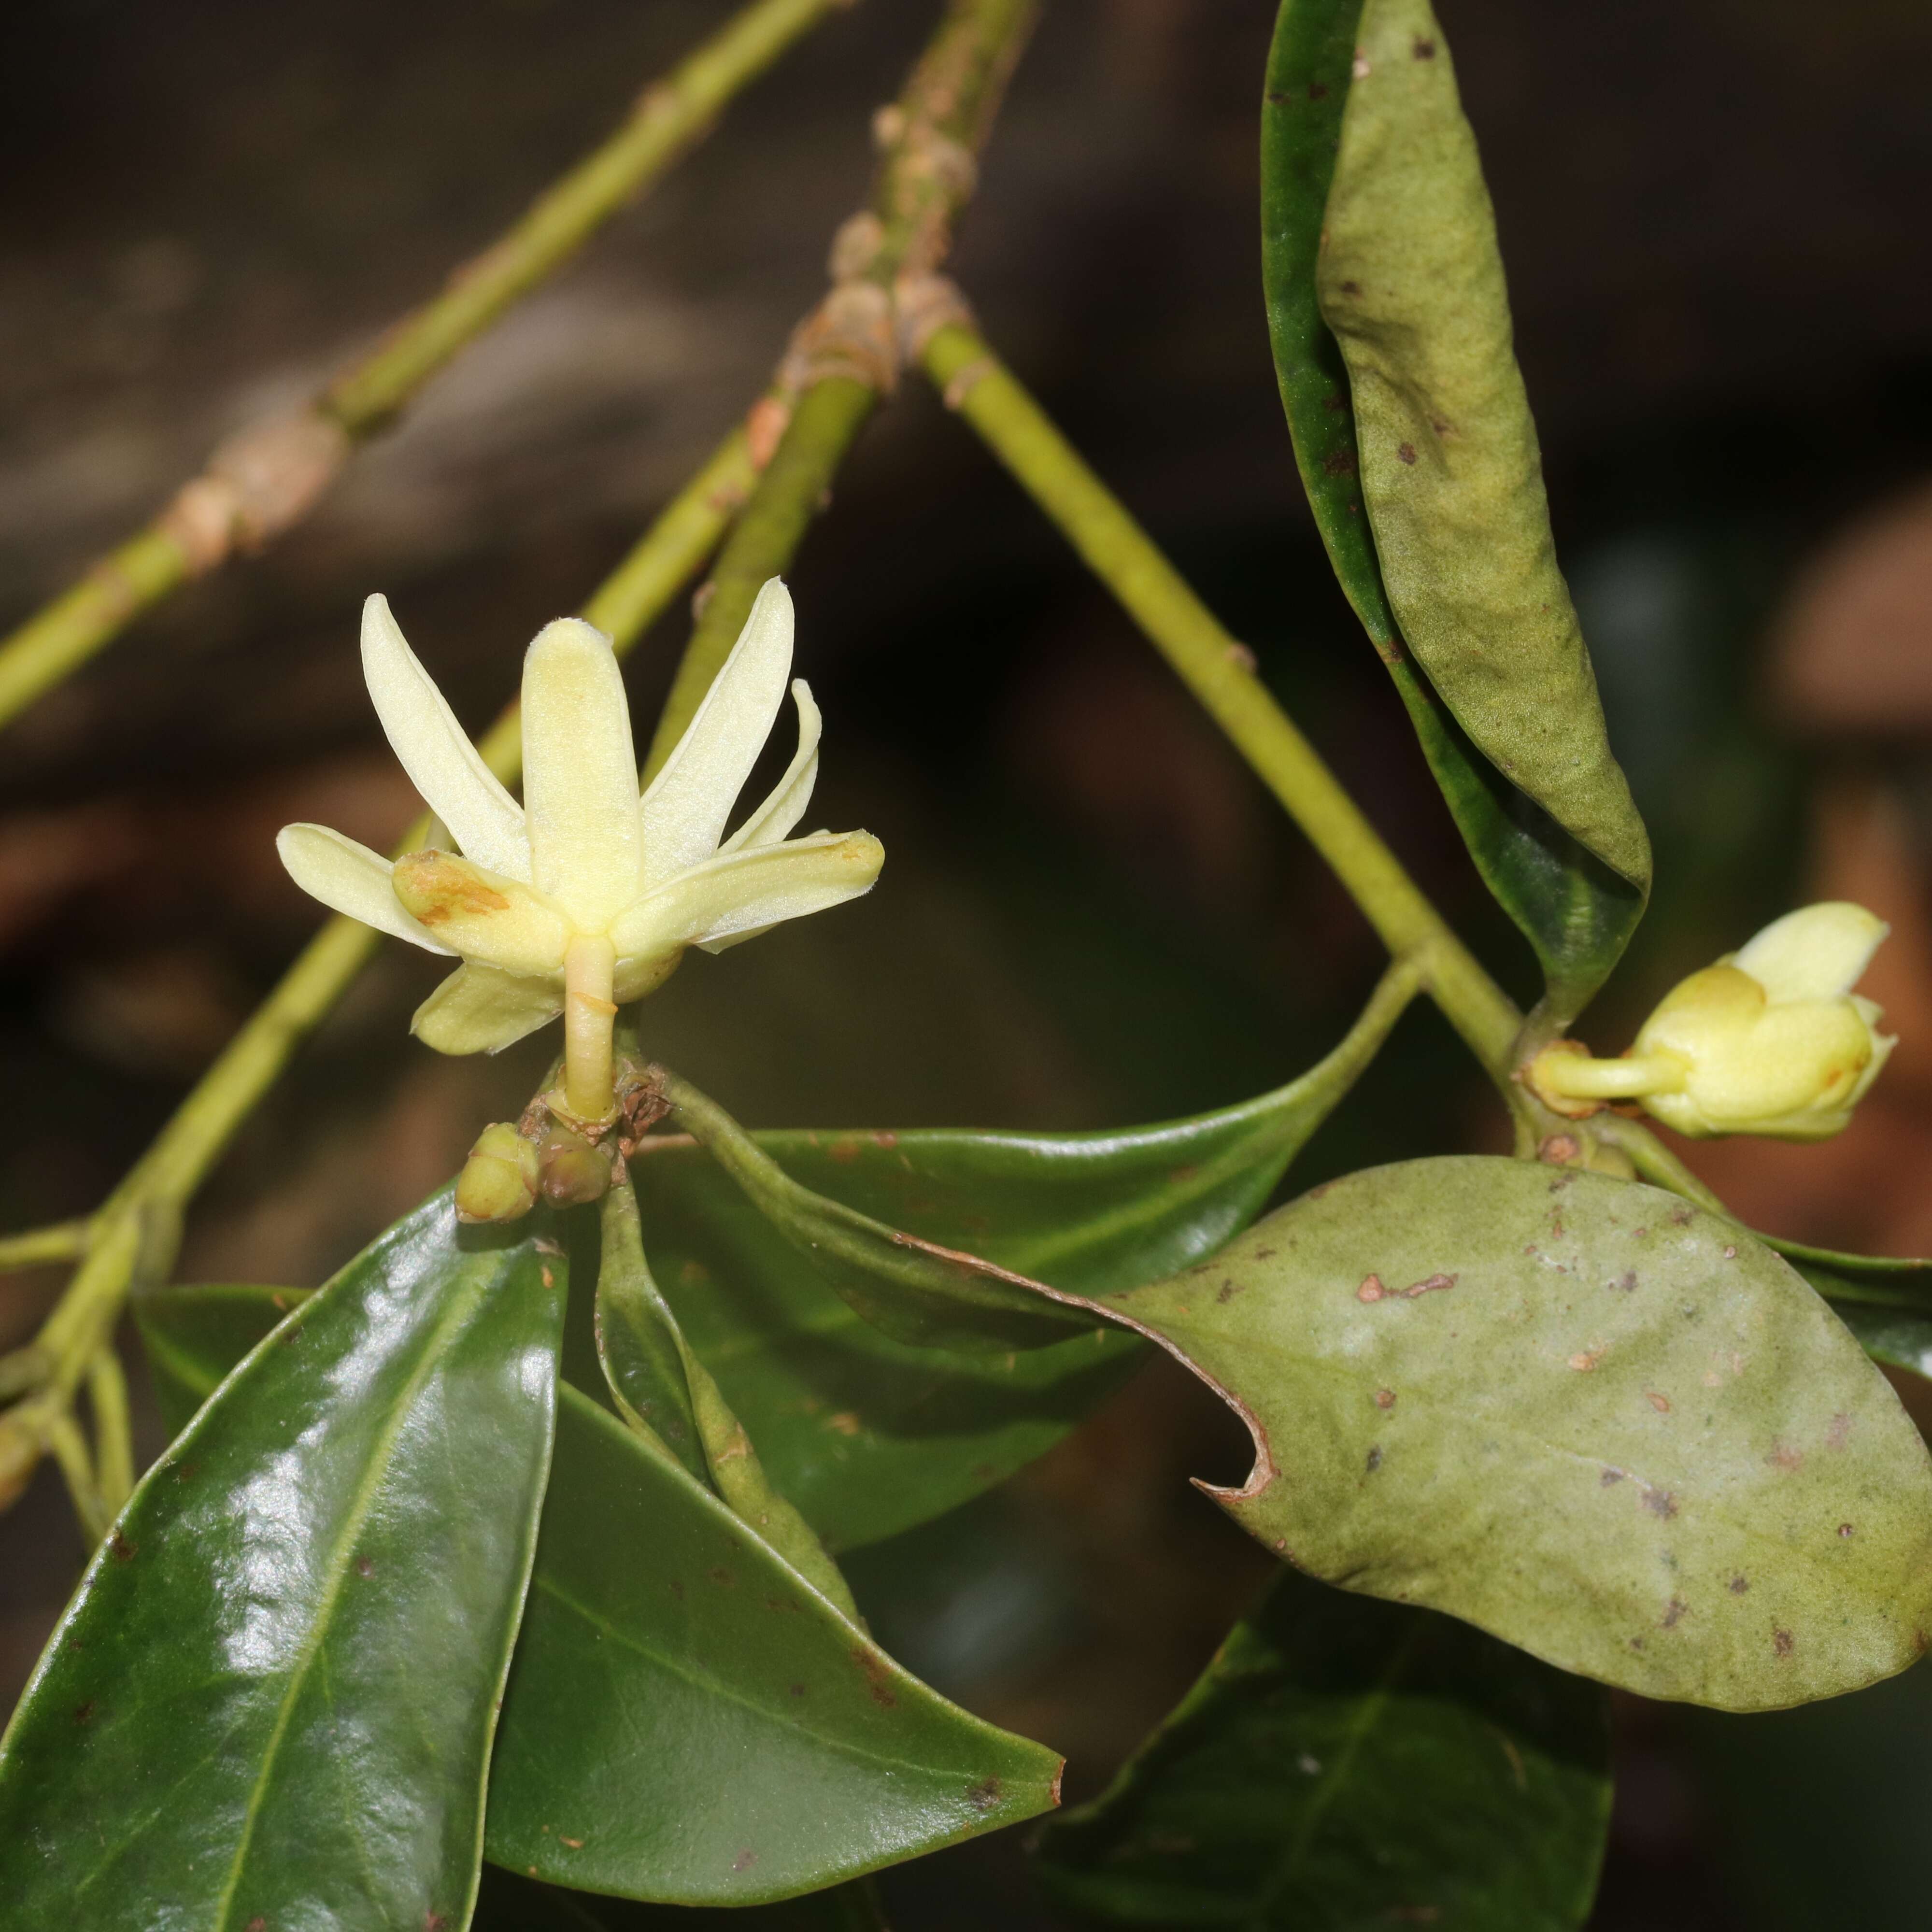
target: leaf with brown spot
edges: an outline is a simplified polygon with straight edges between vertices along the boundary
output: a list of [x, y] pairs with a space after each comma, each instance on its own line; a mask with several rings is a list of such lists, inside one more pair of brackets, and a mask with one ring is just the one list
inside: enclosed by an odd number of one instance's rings
[[[1262, 127], [1262, 274], [1277, 379], [1302, 481], [1336, 576], [1396, 685], [1428, 762], [1485, 883], [1534, 947], [1558, 1013], [1573, 1016], [1613, 966], [1643, 909], [1648, 866], [1642, 830], [1609, 755], [1588, 665], [1559, 578], [1551, 596], [1549, 538], [1528, 416], [1512, 358], [1493, 236], [1481, 220], [1442, 232], [1437, 203], [1446, 188], [1486, 218], [1486, 201], [1446, 58], [1418, 64], [1400, 58], [1405, 31], [1441, 43], [1426, 6], [1363, 7], [1360, 0], [1284, 0], [1270, 50]], [[1396, 421], [1363, 366], [1362, 340], [1381, 326], [1392, 295], [1413, 298], [1418, 325], [1396, 344], [1417, 362], [1400, 391], [1414, 419]], [[1502, 493], [1503, 524], [1442, 514], [1444, 481], [1493, 467], [1496, 448], [1516, 445], [1515, 486]], [[1472, 694], [1437, 648], [1444, 617], [1466, 614], [1474, 602], [1485, 624], [1491, 691]], [[1485, 268], [1492, 286], [1410, 271], [1407, 260], [1424, 205], [1423, 239], [1459, 244]], [[1438, 351], [1479, 343], [1494, 351], [1499, 313], [1503, 337], [1481, 395], [1431, 382]], [[1391, 92], [1436, 103], [1430, 116], [1379, 142], [1367, 138], [1358, 94], [1378, 100]], [[1357, 63], [1358, 40], [1373, 38], [1379, 51], [1364, 70]], [[1403, 169], [1424, 173], [1420, 195], [1400, 184]], [[1445, 131], [1466, 152], [1444, 154]], [[1420, 537], [1396, 531], [1406, 516]]]
[[[1580, 1172], [1565, 1193], [1567, 1276], [1522, 1251], [1547, 1207], [1546, 1174], [1523, 1162], [1467, 1156], [1359, 1172], [1269, 1216], [1216, 1259], [1216, 1269], [1248, 1284], [1228, 1304], [1190, 1299], [1185, 1277], [1101, 1299], [1186, 1361], [1249, 1421], [1257, 1462], [1242, 1488], [1209, 1492], [1264, 1544], [1287, 1543], [1300, 1567], [1358, 1590], [1448, 1610], [1562, 1666], [1647, 1694], [1743, 1709], [1778, 1707], [1857, 1688], [1906, 1667], [1932, 1611], [1932, 1460], [1893, 1391], [1831, 1311], [1783, 1262], [1720, 1217], [1693, 1208], [1664, 1250], [1649, 1241], [1636, 1291], [1606, 1297], [1597, 1284], [1629, 1264], [1640, 1227], [1658, 1225], [1667, 1198], [1649, 1187]], [[1385, 1281], [1454, 1273], [1456, 1292], [1360, 1303], [1355, 1290], [1369, 1270]], [[1719, 1388], [1664, 1411], [1647, 1398], [1660, 1388], [1696, 1388], [1713, 1356], [1737, 1363]], [[1767, 1628], [1790, 1630], [1795, 1648], [1772, 1670]], [[1675, 1598], [1687, 1613], [1660, 1631], [1656, 1606]], [[1377, 1388], [1400, 1388], [1401, 1403], [1384, 1412], [1372, 1400]]]

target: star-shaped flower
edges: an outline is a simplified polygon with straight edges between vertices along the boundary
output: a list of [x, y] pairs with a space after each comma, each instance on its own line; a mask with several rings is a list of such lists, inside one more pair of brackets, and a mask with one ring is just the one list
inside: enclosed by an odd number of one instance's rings
[[794, 613], [783, 583], [766, 583], [726, 663], [664, 766], [640, 796], [626, 692], [610, 640], [584, 621], [562, 618], [546, 626], [528, 648], [521, 686], [525, 802], [521, 806], [490, 772], [403, 636], [382, 596], [364, 606], [362, 646], [365, 680], [386, 735], [412, 781], [462, 853], [427, 848], [392, 862], [326, 826], [296, 824], [282, 830], [278, 850], [296, 884], [328, 906], [391, 934], [464, 962], [416, 1012], [412, 1030], [433, 1048], [453, 1054], [499, 1051], [561, 1013], [566, 1015], [567, 1105], [580, 1118], [596, 1120], [611, 1110], [611, 1026], [616, 1006], [655, 990], [693, 944], [714, 952], [868, 891], [883, 862], [883, 847], [866, 832], [788, 837], [806, 811], [818, 770], [820, 716], [803, 680], [790, 684], [800, 719], [798, 751], [777, 787], [728, 839], [724, 826], [781, 706], [791, 662]]

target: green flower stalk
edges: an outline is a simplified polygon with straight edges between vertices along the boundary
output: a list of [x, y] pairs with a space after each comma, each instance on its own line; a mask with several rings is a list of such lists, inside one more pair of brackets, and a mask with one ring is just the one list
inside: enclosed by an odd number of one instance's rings
[[1526, 1070], [1525, 1081], [1555, 1111], [1580, 1118], [1614, 1100], [1634, 1100], [1655, 1118], [1691, 1138], [1744, 1133], [1798, 1141], [1823, 1139], [1842, 1130], [1897, 1042], [1878, 1030], [1881, 1009], [1852, 990], [1890, 928], [1865, 908], [1846, 902], [1824, 902], [1792, 911], [1766, 928], [1738, 951], [1682, 981], [1654, 1010], [1624, 1058], [1598, 1060], [1575, 1041], [1561, 1042], [1541, 1052]]
[[566, 1026], [562, 1111], [596, 1132], [614, 1118], [613, 1026], [617, 1009], [662, 986], [692, 945], [713, 952], [868, 891], [884, 861], [880, 843], [865, 831], [789, 837], [808, 806], [818, 765], [820, 716], [803, 680], [790, 683], [800, 724], [797, 753], [773, 791], [728, 838], [724, 826], [782, 705], [792, 661], [794, 611], [786, 586], [776, 578], [764, 584], [730, 656], [664, 766], [640, 796], [626, 696], [610, 640], [586, 622], [566, 617], [544, 626], [526, 652], [522, 686], [524, 802], [520, 806], [489, 770], [405, 640], [381, 596], [364, 604], [362, 648], [365, 680], [386, 735], [411, 779], [458, 850], [431, 848], [392, 862], [325, 826], [291, 824], [277, 842], [284, 863], [298, 885], [336, 911], [461, 963], [413, 1016], [412, 1030], [444, 1053], [496, 1052], [561, 1014]]

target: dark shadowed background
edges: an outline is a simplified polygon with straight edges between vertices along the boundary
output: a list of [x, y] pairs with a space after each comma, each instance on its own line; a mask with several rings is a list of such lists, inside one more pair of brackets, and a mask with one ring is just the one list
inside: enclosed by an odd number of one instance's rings
[[[1660, 865], [1653, 917], [1585, 1030], [1613, 1052], [1663, 987], [1800, 897], [1861, 897], [1895, 926], [1870, 983], [1904, 1041], [1852, 1130], [1819, 1149], [1720, 1145], [1693, 1156], [1747, 1217], [1793, 1235], [1904, 1252], [1932, 1249], [1932, 494], [1931, 15], [1919, 1], [1444, 1], [1441, 10], [1490, 174], [1562, 549]], [[576, 605], [759, 389], [791, 323], [821, 292], [826, 240], [868, 179], [868, 111], [892, 94], [938, 10], [933, 0], [868, 0], [814, 34], [734, 107], [711, 142], [451, 370], [291, 538], [175, 602], [0, 737], [0, 1227], [84, 1211], [106, 1190], [315, 924], [272, 851], [277, 826], [313, 818], [384, 844], [415, 808], [360, 687], [356, 613], [380, 588], [468, 723], [492, 716], [538, 624]], [[644, 1012], [651, 1046], [753, 1124], [1090, 1126], [1194, 1112], [1281, 1081], [1334, 1040], [1378, 964], [1368, 929], [1159, 661], [940, 404], [914, 379], [868, 429], [795, 568], [801, 657], [828, 718], [824, 820], [879, 832], [890, 860], [869, 900], [681, 973]], [[722, 0], [314, 0], [299, 9], [217, 0], [14, 0], [0, 29], [0, 614], [10, 622], [161, 503], [222, 435], [316, 382], [489, 237], [728, 10]], [[1268, 358], [1257, 268], [1256, 109], [1272, 0], [1052, 0], [992, 142], [956, 262], [992, 338], [1236, 632], [1405, 856], [1520, 994], [1528, 956], [1481, 899], [1380, 670], [1332, 586], [1298, 494]], [[1245, 1438], [1179, 1372], [1157, 1362], [1078, 1436], [1000, 1494], [853, 1563], [874, 1624], [908, 1664], [969, 1706], [1070, 1753], [1070, 1796], [1090, 1793], [1186, 1685], [1269, 1567], [1184, 1479], [1238, 1474]], [[1922, 1822], [1932, 1800], [1932, 1688], [1922, 1670], [1879, 1690], [1782, 1718], [1726, 1720], [1626, 1701], [1604, 1932], [1922, 1926]], [[402, 1032], [435, 968], [390, 948], [248, 1129], [193, 1217], [181, 1278], [316, 1282], [452, 1171], [481, 1122], [514, 1111], [542, 1071], [542, 1045], [491, 1061], [440, 1061]], [[1494, 1108], [1440, 1024], [1418, 1015], [1293, 1178], [1496, 1140]], [[0, 1710], [11, 1705], [82, 1558], [58, 1482], [46, 1472], [0, 1529]], [[893, 1875], [888, 1893], [908, 1929], [1041, 1925], [1012, 1835]], [[688, 625], [680, 609], [634, 659], [633, 706], [652, 715]], [[32, 1276], [0, 1288], [0, 1346], [24, 1336], [59, 1284]]]

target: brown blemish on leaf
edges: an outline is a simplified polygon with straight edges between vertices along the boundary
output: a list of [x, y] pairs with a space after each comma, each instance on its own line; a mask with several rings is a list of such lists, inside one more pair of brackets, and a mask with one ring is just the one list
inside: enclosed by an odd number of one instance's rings
[[1340, 286], [1342, 293], [1352, 296], [1359, 295], [1360, 292], [1360, 284], [1353, 280], [1344, 280]]
[[84, 1726], [89, 1723], [94, 1714], [96, 1706], [94, 1700], [90, 1700], [83, 1702], [76, 1707], [74, 1714], [74, 1721], [78, 1725]]
[[[1334, 478], [1354, 475], [1357, 469], [1356, 460], [1352, 453], [1338, 449], [1331, 452], [1324, 458], [1322, 467], [1325, 473]], [[1354, 292], [1354, 284], [1344, 284], [1344, 292]]]
[[1724, 1258], [1729, 1261], [1736, 1258], [1738, 1251], [1735, 1245], [1727, 1245], [1723, 1251]]
[[1255, 1258], [1259, 1259], [1272, 1258], [1277, 1251], [1272, 1247], [1258, 1248], [1254, 1250]]
[[566, 1847], [574, 1850], [582, 1849], [585, 1841], [582, 1838], [574, 1838], [559, 1834], [559, 1842]]
[[[244, 1932], [266, 1932], [267, 1922], [265, 1916], [259, 1914], [250, 1920]], [[532, 1867], [531, 1871], [534, 1876], [536, 1868]]]
[[1412, 1285], [1402, 1292], [1407, 1298], [1413, 1299], [1428, 1293], [1444, 1291], [1453, 1288], [1460, 1277], [1456, 1274], [1436, 1273]]
[[1826, 1431], [1825, 1439], [1826, 1447], [1832, 1450], [1843, 1450], [1846, 1445], [1852, 1426], [1852, 1418], [1849, 1413], [1840, 1412], [1834, 1414]]
[[1383, 1453], [1380, 1444], [1373, 1444], [1370, 1448], [1365, 1461], [1365, 1472], [1372, 1474], [1378, 1469], [1383, 1460]]
[[1785, 1473], [1795, 1472], [1802, 1466], [1804, 1457], [1801, 1450], [1779, 1441], [1774, 1441], [1772, 1449], [1766, 1460], [1772, 1466]]
[[884, 1659], [866, 1646], [858, 1646], [852, 1648], [850, 1654], [866, 1679], [868, 1692], [874, 1701], [886, 1709], [895, 1707], [897, 1701]]
[[355, 1566], [358, 1576], [364, 1579], [370, 1577], [373, 1573], [374, 1564], [371, 1559], [365, 1555], [357, 1558]]
[[1671, 1405], [1668, 1397], [1658, 1391], [1646, 1391], [1646, 1399], [1655, 1411], [1660, 1414], [1669, 1414], [1671, 1411]]
[[1780, 1658], [1790, 1657], [1794, 1648], [1794, 1640], [1792, 1633], [1785, 1629], [1774, 1629], [1772, 1636], [1772, 1643], [1774, 1654]]
[[1592, 1372], [1603, 1355], [1607, 1352], [1606, 1348], [1600, 1346], [1593, 1351], [1580, 1352], [1568, 1358], [1568, 1366], [1570, 1370], [1580, 1372]]
[[1359, 1301], [1366, 1304], [1378, 1302], [1383, 1298], [1388, 1292], [1378, 1276], [1372, 1273], [1364, 1278], [1355, 1292], [1356, 1298]]
[[875, 1130], [872, 1137], [875, 1145], [883, 1149], [890, 1150], [898, 1146], [900, 1136], [896, 1132], [890, 1130]]
[[1600, 1476], [1600, 1486], [1605, 1487], [1612, 1486], [1624, 1480], [1626, 1472], [1616, 1468], [1605, 1468]]
[[448, 1922], [444, 1915], [433, 1911], [425, 1912], [423, 1924], [423, 1932], [444, 1932]]
[[744, 1871], [757, 1862], [757, 1853], [748, 1849], [740, 1850], [733, 1861], [731, 1869], [734, 1871]]
[[1316, 81], [1310, 84], [1306, 91], [1308, 99], [1312, 101], [1318, 101], [1327, 98], [1329, 90], [1325, 84]]
[[1634, 1270], [1628, 1270], [1608, 1284], [1612, 1288], [1625, 1293], [1634, 1293], [1637, 1286], [1637, 1278]]
[[826, 1150], [830, 1158], [840, 1164], [848, 1164], [857, 1159], [861, 1151], [860, 1143], [856, 1136], [842, 1136], [833, 1140]]
[[855, 1437], [860, 1432], [861, 1424], [856, 1413], [850, 1412], [842, 1412], [827, 1418], [826, 1424], [826, 1427], [848, 1437]]
[[128, 1562], [136, 1554], [137, 1546], [128, 1540], [117, 1528], [109, 1542], [109, 1552], [114, 1561], [123, 1563]]
[[1741, 1595], [1748, 1592], [1750, 1586], [1747, 1579], [1741, 1574], [1733, 1576], [1727, 1587], [1730, 1593], [1736, 1595]]
[[1685, 1612], [1688, 1606], [1681, 1600], [1674, 1597], [1668, 1601], [1660, 1620], [1661, 1628], [1669, 1629], [1675, 1628]]
[[1854, 1526], [1848, 1522], [1840, 1523], [1838, 1528], [1837, 1533], [1840, 1538], [1850, 1538], [1854, 1534]]
[[1383, 1410], [1391, 1408], [1397, 1400], [1395, 1392], [1386, 1388], [1376, 1390], [1373, 1398], [1376, 1406]]
[[685, 1600], [686, 1594], [685, 1586], [681, 1580], [674, 1578], [668, 1581], [668, 1587], [676, 1600], [682, 1602]]
[[1417, 460], [1415, 450], [1412, 444], [1405, 442], [1399, 446], [1397, 452], [1398, 460], [1406, 465], [1413, 465]]
[[967, 1801], [974, 1809], [983, 1814], [994, 1809], [1001, 1801], [1004, 1793], [1001, 1781], [997, 1776], [989, 1775], [983, 1780], [970, 1787], [966, 1793]]
[[1412, 48], [1412, 57], [1418, 61], [1432, 60], [1437, 51], [1436, 44], [1432, 39], [1418, 37], [1414, 42]]
[[1652, 1514], [1666, 1520], [1671, 1519], [1677, 1514], [1678, 1507], [1674, 1496], [1670, 1492], [1646, 1484], [1643, 1498], [1644, 1507]]
[[1240, 1292], [1244, 1286], [1231, 1276], [1222, 1282], [1216, 1298], [1218, 1304], [1225, 1304], [1236, 1294]]
[[720, 1588], [730, 1588], [735, 1585], [735, 1578], [732, 1571], [726, 1566], [720, 1565], [713, 1568], [706, 1573], [710, 1581]]

